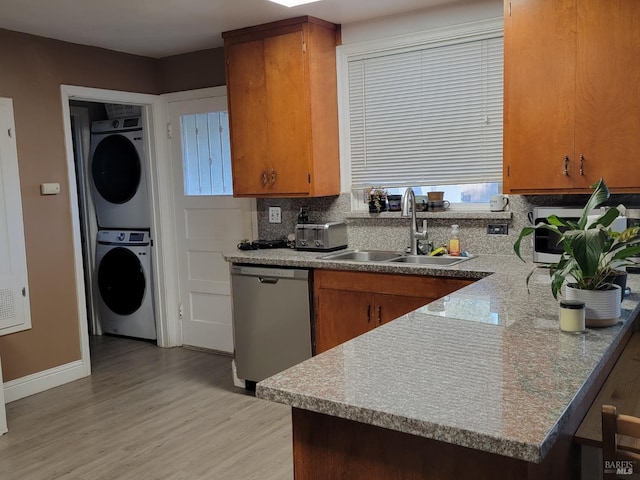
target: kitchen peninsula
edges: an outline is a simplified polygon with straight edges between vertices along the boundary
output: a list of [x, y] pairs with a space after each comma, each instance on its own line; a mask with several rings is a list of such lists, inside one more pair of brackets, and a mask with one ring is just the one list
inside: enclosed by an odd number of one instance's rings
[[[315, 254], [286, 251], [235, 253], [226, 256], [230, 262], [320, 268], [377, 271], [480, 279], [475, 283], [259, 383], [256, 396], [292, 406], [295, 479], [444, 478], [571, 478], [576, 470], [572, 436], [630, 336], [640, 297], [637, 293], [625, 297], [621, 321], [616, 326], [575, 335], [559, 331], [557, 302], [551, 297], [547, 270], [535, 273], [528, 294], [524, 279], [532, 267], [511, 256], [484, 255], [448, 268], [329, 262], [317, 259]], [[640, 290], [640, 280], [631, 274], [628, 283], [634, 293]]]

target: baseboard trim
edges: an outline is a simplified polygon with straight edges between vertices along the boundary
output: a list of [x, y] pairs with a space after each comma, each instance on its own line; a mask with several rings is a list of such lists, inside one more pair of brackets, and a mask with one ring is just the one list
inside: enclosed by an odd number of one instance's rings
[[78, 360], [60, 366], [10, 381], [4, 383], [4, 387], [5, 403], [8, 403], [79, 379], [89, 375], [85, 366], [82, 360]]

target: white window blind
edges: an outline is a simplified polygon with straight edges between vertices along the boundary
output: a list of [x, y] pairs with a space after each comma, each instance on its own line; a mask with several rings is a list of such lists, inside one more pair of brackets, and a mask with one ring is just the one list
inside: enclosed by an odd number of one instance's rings
[[375, 185], [398, 187], [417, 185], [441, 185], [500, 182], [502, 177], [503, 37], [493, 33], [493, 37], [435, 44], [349, 58], [348, 63], [350, 152], [351, 160], [352, 185], [354, 189]]

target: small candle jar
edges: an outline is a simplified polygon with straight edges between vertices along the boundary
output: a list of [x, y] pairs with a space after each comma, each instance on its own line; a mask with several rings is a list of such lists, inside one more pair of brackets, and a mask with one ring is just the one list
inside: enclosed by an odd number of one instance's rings
[[562, 331], [575, 333], [584, 332], [585, 328], [585, 304], [583, 301], [573, 300], [560, 300], [560, 312], [559, 316], [560, 328]]

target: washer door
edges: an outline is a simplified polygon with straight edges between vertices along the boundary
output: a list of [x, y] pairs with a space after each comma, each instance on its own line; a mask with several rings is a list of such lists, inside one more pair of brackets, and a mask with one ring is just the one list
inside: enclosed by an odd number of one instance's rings
[[134, 313], [143, 304], [146, 286], [146, 281], [141, 263], [137, 257], [131, 250], [121, 247], [116, 247], [106, 253], [100, 263], [98, 270], [98, 284], [101, 297], [108, 308], [117, 314], [125, 316]]
[[121, 135], [116, 134], [105, 137], [97, 146], [92, 157], [92, 173], [94, 184], [99, 194], [106, 200], [115, 204], [123, 204], [130, 200], [137, 192], [141, 178], [141, 161], [134, 145], [129, 139]]

